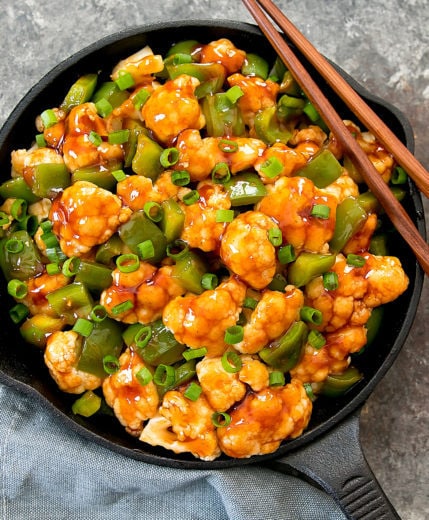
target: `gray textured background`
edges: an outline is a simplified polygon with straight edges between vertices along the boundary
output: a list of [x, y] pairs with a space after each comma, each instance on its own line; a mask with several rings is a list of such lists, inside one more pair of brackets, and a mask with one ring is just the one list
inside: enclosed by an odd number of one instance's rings
[[[406, 113], [414, 129], [416, 140], [416, 156], [429, 169], [429, 138], [427, 127], [429, 112], [429, 6], [427, 0], [373, 0], [331, 0], [327, 2], [312, 0], [278, 0], [278, 4], [321, 51], [374, 93], [388, 100]], [[74, 0], [70, 1], [22, 0], [18, 3], [0, 0], [0, 71], [1, 76], [0, 103], [0, 126], [27, 90], [55, 65], [72, 53], [102, 37], [124, 28], [166, 19], [227, 18], [251, 22], [251, 18], [238, 0], [160, 0]], [[429, 344], [429, 289], [426, 281], [416, 320], [408, 340], [394, 365], [365, 405], [361, 420], [363, 448], [370, 464], [385, 491], [402, 517], [409, 520], [423, 520], [429, 518], [429, 499], [428, 492], [429, 472], [428, 439], [429, 409], [427, 404], [428, 366], [426, 354]]]

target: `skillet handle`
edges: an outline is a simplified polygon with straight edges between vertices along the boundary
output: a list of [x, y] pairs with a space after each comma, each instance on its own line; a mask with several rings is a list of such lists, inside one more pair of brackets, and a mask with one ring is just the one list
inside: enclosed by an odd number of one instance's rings
[[368, 464], [362, 451], [359, 436], [359, 410], [341, 422], [337, 427], [325, 434], [318, 440], [306, 446], [279, 459], [275, 459], [264, 464], [270, 468], [291, 475], [297, 476], [324, 490], [336, 501], [349, 520], [400, 520], [399, 516], [381, 488]]

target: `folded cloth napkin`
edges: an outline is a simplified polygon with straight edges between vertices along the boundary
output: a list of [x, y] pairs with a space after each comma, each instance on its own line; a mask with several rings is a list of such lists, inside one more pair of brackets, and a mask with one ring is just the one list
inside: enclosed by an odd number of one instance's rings
[[144, 519], [161, 520], [342, 520], [346, 519], [330, 496], [297, 478], [284, 475], [268, 469], [251, 465], [223, 470], [182, 470], [156, 466], [132, 459], [112, 451], [71, 431], [63, 421], [33, 397], [8, 386], [0, 385], [0, 519], [5, 520], [55, 520], [59, 519], [100, 520]]

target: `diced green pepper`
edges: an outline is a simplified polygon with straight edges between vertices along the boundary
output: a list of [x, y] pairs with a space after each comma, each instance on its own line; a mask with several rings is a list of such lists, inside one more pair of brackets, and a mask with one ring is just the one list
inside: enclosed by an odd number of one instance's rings
[[320, 254], [316, 253], [302, 252], [293, 263], [291, 263], [288, 269], [287, 276], [289, 282], [297, 287], [302, 287], [318, 276], [319, 276], [326, 272], [334, 265], [336, 258], [336, 254]]
[[129, 130], [129, 137], [127, 142], [123, 145], [124, 149], [124, 167], [126, 168], [131, 167], [133, 159], [136, 153], [137, 149], [138, 140], [138, 136], [143, 133], [143, 134], [147, 135], [147, 131], [143, 125], [139, 122], [132, 120], [126, 124], [125, 128]]
[[96, 86], [98, 78], [97, 74], [86, 74], [88, 75], [81, 76], [70, 88], [64, 100], [60, 106], [61, 109], [67, 112], [73, 108], [90, 100], [92, 96]]
[[270, 146], [276, 142], [287, 143], [292, 136], [292, 131], [283, 125], [282, 124], [277, 115], [277, 106], [272, 106], [257, 113], [254, 121], [256, 136]]
[[59, 317], [63, 317], [71, 325], [78, 317], [87, 318], [89, 315], [93, 306], [93, 300], [87, 288], [82, 283], [72, 283], [49, 293], [46, 297], [51, 307]]
[[96, 103], [103, 99], [107, 100], [113, 108], [117, 108], [119, 106], [129, 97], [129, 93], [125, 90], [121, 91], [114, 81], [108, 81], [103, 83], [102, 83], [98, 90], [94, 94], [92, 98], [92, 102]]
[[258, 55], [253, 53], [247, 53], [244, 63], [242, 66], [241, 71], [242, 74], [248, 76], [256, 76], [260, 77], [265, 80], [268, 77], [269, 67], [268, 63], [265, 59]]
[[[9, 234], [0, 241], [0, 266], [6, 279], [9, 280], [14, 278], [23, 281], [40, 274], [45, 270], [37, 248], [30, 234], [25, 230], [18, 230]], [[19, 251], [15, 252], [9, 247], [10, 241], [14, 242], [19, 245]]]
[[338, 179], [342, 172], [342, 167], [341, 165], [329, 149], [324, 149], [318, 153], [307, 163], [295, 173], [296, 176], [300, 176], [308, 178], [319, 188], [325, 188], [333, 182]]
[[160, 159], [163, 149], [160, 145], [143, 133], [140, 133], [137, 138], [137, 145], [135, 153], [131, 163], [132, 169], [137, 175], [141, 175], [149, 178], [155, 180], [163, 170]]
[[370, 317], [364, 327], [367, 329], [367, 342], [365, 348], [372, 344], [378, 333], [380, 329], [384, 314], [384, 309], [383, 305], [372, 309]]
[[201, 294], [204, 290], [201, 284], [202, 277], [208, 270], [205, 263], [199, 254], [194, 251], [188, 250], [174, 259], [176, 262], [173, 267], [171, 276], [186, 290], [196, 294]]
[[370, 241], [369, 252], [376, 256], [385, 256], [389, 255], [388, 244], [388, 237], [386, 233], [378, 233], [373, 235]]
[[251, 204], [255, 204], [261, 200], [267, 193], [266, 187], [259, 176], [252, 172], [246, 172], [233, 176], [224, 184], [231, 202], [231, 206], [233, 207]]
[[107, 166], [103, 165], [97, 165], [80, 168], [75, 170], [72, 175], [72, 183], [79, 181], [85, 181], [90, 182], [104, 189], [111, 191], [115, 189], [117, 181], [112, 174], [112, 172], [121, 168], [121, 163], [113, 162]]
[[196, 364], [197, 360], [192, 359], [176, 366], [175, 367], [175, 378], [174, 382], [170, 385], [164, 386], [157, 386], [158, 393], [161, 398], [166, 392], [174, 389], [190, 381], [195, 377], [196, 373]]
[[99, 246], [96, 252], [95, 258], [96, 262], [106, 265], [111, 265], [113, 259], [118, 256], [123, 252], [124, 244], [118, 234], [114, 234], [105, 242]]
[[349, 367], [344, 373], [340, 374], [330, 374], [324, 382], [320, 392], [323, 396], [324, 395], [331, 397], [337, 397], [342, 395], [346, 392], [353, 386], [363, 378], [362, 374], [354, 367]]
[[186, 348], [185, 346], [177, 341], [171, 331], [167, 329], [162, 320], [158, 320], [150, 324], [151, 330], [151, 335], [149, 340], [143, 348], [135, 347], [138, 353], [144, 362], [152, 366], [156, 366], [160, 364], [171, 365], [183, 359], [182, 354]]
[[202, 108], [206, 121], [206, 127], [207, 135], [214, 137], [221, 137], [227, 135], [239, 136], [244, 134], [245, 126], [239, 108], [236, 103], [232, 103], [227, 97], [225, 93], [217, 93], [213, 95], [205, 97], [202, 104]]
[[72, 404], [72, 412], [77, 415], [80, 415], [84, 417], [89, 417], [93, 415], [99, 411], [101, 407], [102, 401], [101, 397], [100, 397], [92, 391], [88, 390]]
[[283, 76], [281, 76], [280, 91], [282, 93], [297, 97], [301, 97], [303, 93], [302, 89], [289, 70], [285, 70]]
[[71, 184], [71, 180], [70, 175], [65, 164], [47, 163], [39, 164], [33, 167], [32, 182], [32, 191], [37, 197], [54, 199], [58, 194]]
[[277, 114], [279, 118], [286, 121], [301, 114], [305, 105], [305, 101], [304, 99], [291, 96], [284, 94], [286, 95], [281, 96], [277, 104]]
[[0, 195], [3, 199], [12, 198], [24, 199], [30, 204], [41, 199], [35, 195], [28, 184], [26, 182], [23, 177], [15, 177], [7, 180], [0, 185]]
[[25, 341], [33, 345], [43, 348], [46, 346], [47, 339], [53, 332], [60, 331], [64, 326], [64, 320], [61, 318], [57, 318], [42, 314], [37, 314], [28, 318], [20, 327], [20, 332]]
[[191, 40], [184, 40], [173, 44], [166, 54], [166, 57], [169, 57], [175, 54], [187, 54], [192, 55], [200, 44], [197, 40], [189, 39]]
[[[367, 213], [375, 213], [380, 214], [385, 213], [381, 205], [375, 195], [371, 191], [367, 191], [360, 194], [357, 198], [360, 205]], [[406, 195], [406, 191], [404, 189], [397, 187], [390, 188], [392, 193], [398, 201], [402, 201]]]
[[108, 287], [112, 284], [112, 270], [101, 263], [86, 261], [88, 260], [81, 260], [76, 274], [74, 280], [75, 282], [79, 282], [83, 284], [91, 291], [100, 292]]
[[185, 215], [178, 202], [171, 198], [161, 202], [161, 207], [163, 211], [162, 220], [158, 223], [165, 237], [168, 244], [179, 238], [183, 229], [185, 219]]
[[337, 253], [343, 249], [343, 248], [353, 235], [360, 229], [367, 219], [367, 214], [361, 206], [356, 198], [352, 197], [347, 197], [336, 207], [336, 222], [333, 236], [329, 244], [331, 251]]

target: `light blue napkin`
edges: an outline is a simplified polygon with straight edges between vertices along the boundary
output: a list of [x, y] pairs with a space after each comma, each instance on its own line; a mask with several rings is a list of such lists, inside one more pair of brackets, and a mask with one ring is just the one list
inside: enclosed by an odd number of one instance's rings
[[299, 479], [256, 466], [247, 466], [223, 470], [181, 470], [150, 465], [118, 454], [69, 430], [65, 423], [37, 400], [8, 386], [0, 385], [0, 519], [5, 520], [99, 520], [143, 519], [165, 520], [345, 520], [344, 516], [329, 496]]

